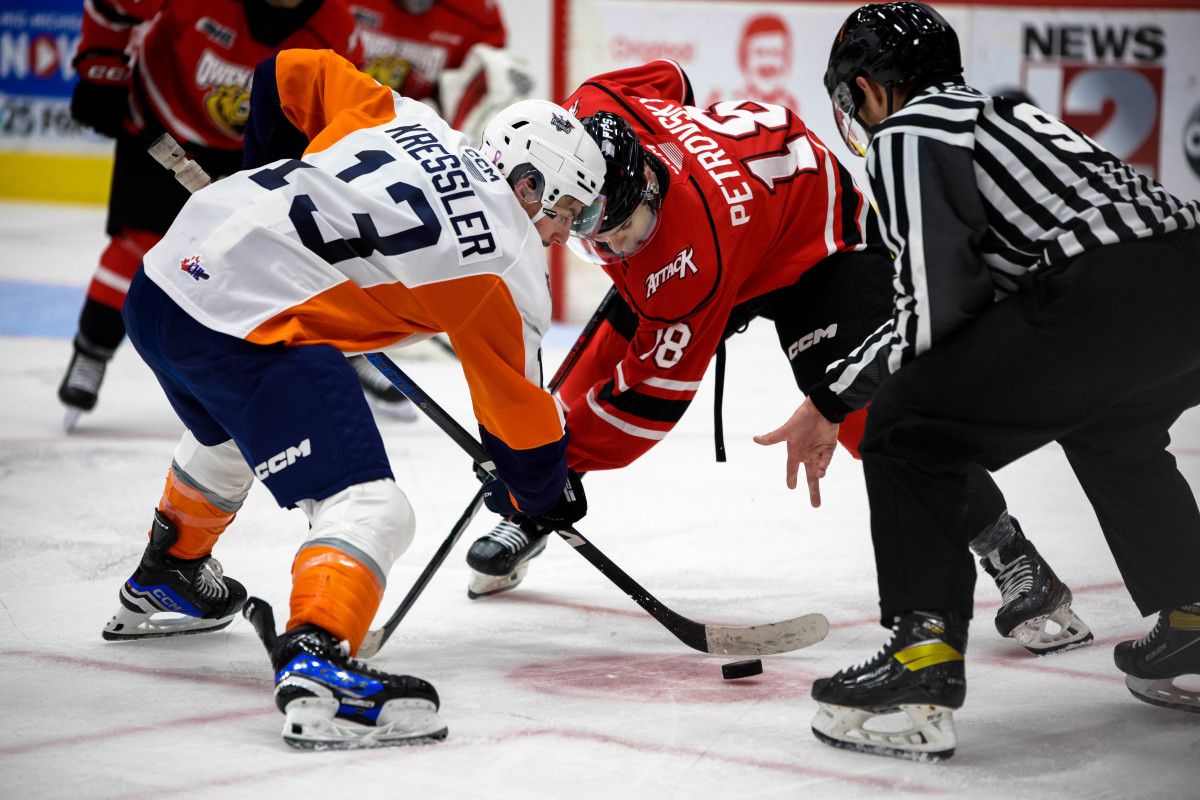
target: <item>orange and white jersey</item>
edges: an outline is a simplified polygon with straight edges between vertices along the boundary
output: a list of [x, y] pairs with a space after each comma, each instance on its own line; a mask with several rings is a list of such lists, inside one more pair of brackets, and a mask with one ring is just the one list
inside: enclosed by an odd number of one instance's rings
[[289, 50], [260, 65], [251, 99], [270, 105], [280, 120], [270, 131], [302, 134], [307, 146], [301, 158], [276, 160], [218, 181], [192, 196], [163, 240], [145, 255], [146, 274], [186, 311], [208, 328], [258, 344], [326, 344], [348, 353], [375, 350], [445, 331], [462, 361], [479, 423], [510, 448], [524, 450], [557, 444], [563, 437], [562, 419], [551, 397], [541, 389], [539, 347], [551, 316], [547, 263], [541, 239], [503, 177], [460, 135], [423, 104], [393, 93], [330, 51]]

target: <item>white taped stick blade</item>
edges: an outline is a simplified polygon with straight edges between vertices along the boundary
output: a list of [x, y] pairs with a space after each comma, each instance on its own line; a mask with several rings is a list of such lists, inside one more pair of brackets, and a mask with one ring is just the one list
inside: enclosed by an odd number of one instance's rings
[[794, 651], [814, 644], [824, 639], [828, 633], [829, 625], [826, 617], [818, 612], [775, 623], [744, 627], [705, 625], [707, 648], [706, 652], [724, 655], [768, 655]]
[[358, 749], [431, 743], [446, 738], [448, 729], [438, 716], [433, 704], [427, 701], [413, 699], [388, 701], [381, 710], [376, 725], [372, 727], [339, 719], [336, 715], [340, 704], [336, 699], [308, 697], [295, 699], [287, 705], [282, 735], [286, 743], [295, 748], [306, 750], [331, 750]]

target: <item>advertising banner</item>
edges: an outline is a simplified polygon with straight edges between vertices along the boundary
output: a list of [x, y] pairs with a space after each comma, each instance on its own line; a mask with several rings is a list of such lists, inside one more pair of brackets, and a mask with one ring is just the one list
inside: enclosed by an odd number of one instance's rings
[[[1180, 196], [1200, 197], [1200, 18], [1200, 10], [1157, 10], [1151, 0], [1125, 10], [1084, 7], [1050, 10], [1053, 6], [937, 5], [960, 35], [967, 81], [984, 92], [1021, 91], [1048, 112], [1063, 119]], [[848, 153], [836, 131], [822, 81], [829, 50], [838, 27], [859, 3], [817, 3], [594, 0], [573, 6], [570, 75], [574, 85], [600, 71], [666, 56], [680, 62], [693, 82], [697, 104], [704, 106], [723, 99], [744, 98], [785, 105], [799, 112], [808, 126], [862, 178], [862, 161]]]
[[78, 43], [82, 14], [82, 2], [78, 0], [6, 0], [0, 11], [0, 150], [95, 154], [111, 150], [111, 141], [96, 135], [73, 120], [69, 112], [69, 103], [76, 77], [70, 63]]

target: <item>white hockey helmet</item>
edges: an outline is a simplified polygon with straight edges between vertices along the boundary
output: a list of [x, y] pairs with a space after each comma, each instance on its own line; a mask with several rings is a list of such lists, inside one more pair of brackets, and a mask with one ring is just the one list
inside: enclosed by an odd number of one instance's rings
[[532, 218], [535, 222], [545, 216], [563, 196], [570, 196], [583, 203], [584, 211], [576, 219], [595, 217], [596, 210], [602, 212], [603, 198], [600, 194], [605, 175], [606, 163], [599, 147], [572, 113], [549, 101], [528, 99], [513, 104], [500, 111], [485, 127], [480, 151], [505, 177], [511, 185], [524, 178], [530, 178], [541, 195], [541, 210]]

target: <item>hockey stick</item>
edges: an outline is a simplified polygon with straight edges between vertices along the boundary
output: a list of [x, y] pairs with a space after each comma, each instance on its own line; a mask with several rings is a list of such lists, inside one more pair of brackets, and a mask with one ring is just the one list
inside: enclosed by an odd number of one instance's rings
[[[481, 507], [483, 489], [481, 488], [476, 494], [396, 610], [380, 628], [369, 630], [359, 647], [357, 657], [370, 658], [377, 654], [396, 629], [430, 581]], [[590, 320], [578, 336], [574, 344], [550, 381], [549, 388], [551, 392], [557, 389], [594, 335], [607, 313], [616, 296], [616, 289], [611, 287]]]
[[[828, 633], [828, 621], [823, 615], [816, 613], [773, 623], [751, 626], [728, 626], [703, 624], [682, 616], [666, 606], [614, 563], [571, 525], [555, 531], [587, 560], [686, 645], [701, 652], [728, 655], [766, 655], [792, 651], [820, 642]], [[422, 390], [384, 353], [366, 353], [366, 358], [398, 389], [403, 393], [468, 454], [485, 471], [494, 476], [494, 465], [481, 444]]]

